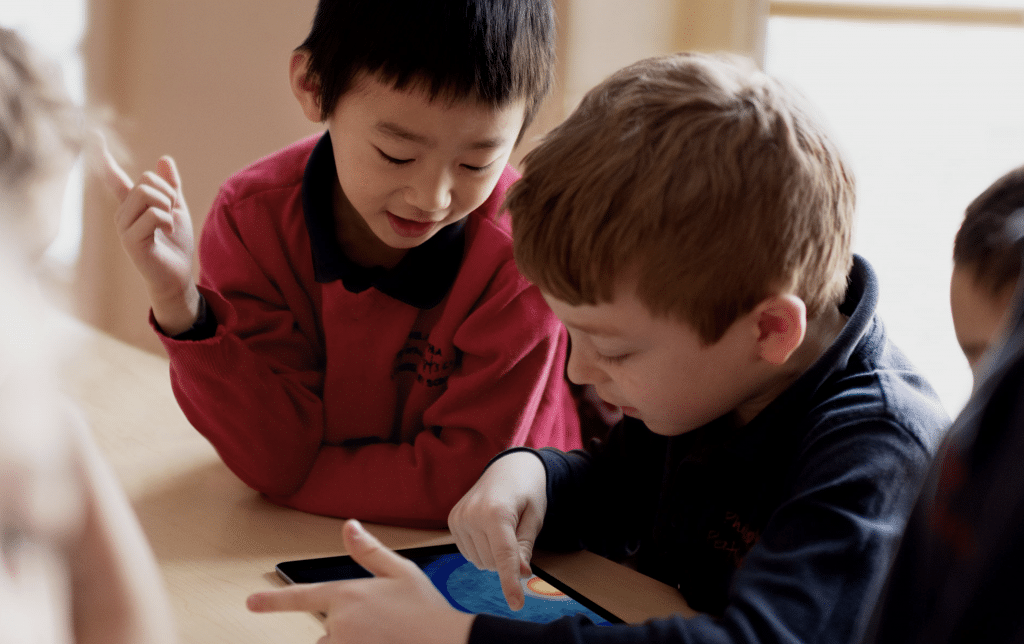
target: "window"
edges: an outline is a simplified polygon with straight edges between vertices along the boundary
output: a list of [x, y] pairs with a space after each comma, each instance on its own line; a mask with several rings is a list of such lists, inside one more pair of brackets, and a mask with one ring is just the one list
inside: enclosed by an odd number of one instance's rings
[[774, 2], [768, 29], [765, 66], [770, 73], [793, 82], [818, 107], [847, 154], [858, 181], [858, 219], [854, 249], [873, 264], [881, 280], [880, 314], [892, 338], [933, 383], [951, 414], [959, 412], [971, 389], [971, 375], [957, 345], [949, 312], [948, 291], [953, 239], [967, 204], [998, 177], [1024, 161], [1024, 2], [990, 0], [991, 8], [966, 7], [939, 0], [924, 0], [896, 7], [884, 2]]

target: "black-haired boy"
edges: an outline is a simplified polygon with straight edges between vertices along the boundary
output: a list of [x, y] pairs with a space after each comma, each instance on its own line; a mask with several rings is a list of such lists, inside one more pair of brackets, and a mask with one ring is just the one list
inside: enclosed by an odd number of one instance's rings
[[379, 3], [321, 0], [309, 38], [292, 54], [289, 81], [305, 116], [326, 125], [327, 134], [300, 141], [247, 167], [224, 184], [205, 224], [199, 250], [202, 269], [197, 289], [192, 274], [192, 233], [177, 173], [168, 157], [135, 185], [112, 164], [112, 182], [123, 203], [117, 219], [123, 245], [148, 284], [154, 323], [170, 356], [174, 391], [187, 416], [243, 481], [276, 502], [314, 513], [425, 527], [443, 527], [449, 510], [496, 452], [513, 445], [578, 446], [578, 421], [562, 371], [567, 338], [536, 289], [520, 276], [513, 261], [507, 220], [498, 217], [505, 190], [519, 176], [506, 162], [550, 83], [553, 55], [553, 10], [548, 0]]

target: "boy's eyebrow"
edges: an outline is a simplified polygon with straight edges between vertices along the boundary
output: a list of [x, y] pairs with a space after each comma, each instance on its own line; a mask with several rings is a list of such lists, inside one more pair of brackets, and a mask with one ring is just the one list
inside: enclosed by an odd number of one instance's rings
[[576, 323], [573, 324], [565, 323], [565, 326], [570, 327], [576, 330], [593, 336], [612, 337], [624, 335], [621, 330], [615, 327], [596, 324]]
[[410, 141], [414, 143], [425, 145], [433, 145], [435, 142], [430, 138], [411, 131], [395, 123], [386, 121], [379, 121], [376, 125], [376, 129], [392, 137]]
[[[433, 147], [438, 143], [430, 138], [407, 129], [398, 124], [388, 121], [379, 121], [376, 125], [376, 129], [389, 136], [401, 139], [422, 145]], [[493, 149], [501, 147], [506, 143], [503, 137], [493, 137], [472, 142], [469, 146], [469, 149], [477, 150], [480, 149]]]

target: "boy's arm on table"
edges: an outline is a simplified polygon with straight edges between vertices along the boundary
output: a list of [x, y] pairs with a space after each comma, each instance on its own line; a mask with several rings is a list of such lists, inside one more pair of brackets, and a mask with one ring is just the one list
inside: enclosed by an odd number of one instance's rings
[[[519, 279], [498, 287], [505, 292], [495, 295], [468, 315], [454, 339], [461, 352], [461, 366], [449, 377], [446, 391], [424, 411], [423, 428], [410, 443], [381, 442], [350, 449], [335, 447], [322, 448], [302, 488], [282, 502], [292, 507], [316, 513], [358, 518], [375, 522], [445, 528], [449, 510], [473, 484], [495, 454], [524, 439], [531, 428], [547, 431], [567, 420], [575, 431], [575, 412], [568, 397], [560, 365], [564, 350], [562, 331], [535, 289], [520, 290]], [[339, 499], [338, 487], [382, 491], [377, 497], [363, 492]]]
[[[214, 278], [205, 263], [203, 283], [216, 282], [219, 293], [201, 286], [206, 303], [218, 322], [213, 338], [194, 340], [162, 339], [171, 359], [172, 381], [180, 405], [194, 426], [215, 446], [225, 463], [247, 484], [279, 503], [314, 513], [425, 527], [443, 527], [450, 508], [470, 486], [493, 455], [521, 438], [536, 422], [551, 422], [565, 412], [550, 403], [561, 399], [562, 375], [556, 365], [564, 349], [564, 335], [535, 289], [522, 289], [522, 279], [496, 284], [492, 308], [482, 305], [471, 313], [454, 339], [462, 344], [462, 366], [448, 379], [447, 390], [423, 414], [424, 429], [409, 443], [376, 442], [359, 446], [325, 445], [323, 390], [325, 357], [320, 345], [317, 314], [300, 281], [262, 265], [270, 254], [285, 252], [269, 243], [255, 251], [223, 204], [215, 203], [203, 235], [203, 256], [217, 258]], [[288, 260], [278, 257], [269, 261], [282, 266]], [[546, 312], [538, 322], [537, 311]]]

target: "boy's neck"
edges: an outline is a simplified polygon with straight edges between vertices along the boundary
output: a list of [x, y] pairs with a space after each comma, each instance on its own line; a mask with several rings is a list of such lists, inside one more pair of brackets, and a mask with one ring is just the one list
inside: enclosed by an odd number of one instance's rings
[[340, 183], [336, 181], [333, 192], [333, 209], [337, 241], [348, 258], [360, 266], [368, 267], [381, 266], [387, 269], [394, 268], [409, 250], [392, 248], [381, 241], [351, 204], [341, 189]]
[[805, 336], [801, 344], [785, 363], [772, 371], [766, 379], [764, 389], [745, 404], [736, 409], [735, 415], [736, 423], [741, 426], [750, 422], [769, 404], [786, 390], [809, 369], [834, 342], [846, 324], [848, 317], [840, 312], [838, 307], [829, 307], [825, 312], [808, 321]]

